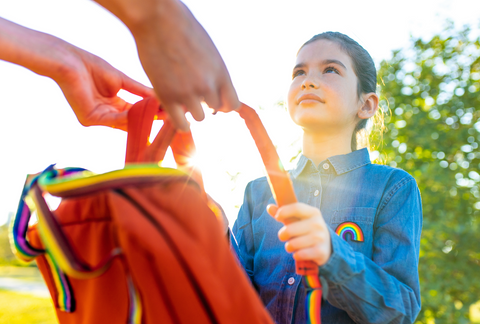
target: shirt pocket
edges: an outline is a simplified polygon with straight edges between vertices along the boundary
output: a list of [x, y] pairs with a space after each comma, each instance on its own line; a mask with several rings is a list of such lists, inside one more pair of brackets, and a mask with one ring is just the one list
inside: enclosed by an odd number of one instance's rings
[[348, 242], [355, 252], [359, 252], [365, 255], [371, 259], [372, 258], [373, 238], [373, 228], [376, 212], [376, 208], [366, 207], [350, 207], [335, 211], [330, 222], [330, 226], [334, 232], [347, 242]]

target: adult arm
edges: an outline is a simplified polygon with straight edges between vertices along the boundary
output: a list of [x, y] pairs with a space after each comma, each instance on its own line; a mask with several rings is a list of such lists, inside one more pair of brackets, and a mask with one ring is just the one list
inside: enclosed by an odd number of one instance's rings
[[205, 116], [200, 102], [205, 101], [209, 106], [217, 111], [228, 111], [237, 109], [240, 105], [225, 64], [212, 41], [206, 32], [183, 3], [177, 0], [94, 0], [118, 17], [130, 30], [135, 40], [142, 65], [153, 86], [158, 97], [176, 127], [182, 130], [188, 130], [188, 124], [185, 117], [185, 112], [189, 111], [196, 120], [202, 120]]
[[76, 115], [80, 123], [85, 126], [98, 125], [109, 126], [126, 130], [127, 124], [127, 111], [132, 106], [116, 95], [121, 88], [142, 97], [154, 95], [153, 90], [131, 79], [100, 58], [51, 35], [29, 29], [4, 19], [0, 18], [0, 59], [22, 66], [38, 74], [52, 78], [60, 87], [66, 98]]

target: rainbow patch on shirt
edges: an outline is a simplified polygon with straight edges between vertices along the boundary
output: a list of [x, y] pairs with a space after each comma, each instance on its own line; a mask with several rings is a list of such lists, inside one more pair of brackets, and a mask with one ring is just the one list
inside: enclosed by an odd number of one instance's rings
[[338, 226], [335, 231], [338, 236], [342, 237], [345, 241], [347, 238], [347, 234], [351, 235], [352, 240], [360, 242], [364, 242], [364, 236], [360, 226], [353, 222], [345, 222], [338, 225]]

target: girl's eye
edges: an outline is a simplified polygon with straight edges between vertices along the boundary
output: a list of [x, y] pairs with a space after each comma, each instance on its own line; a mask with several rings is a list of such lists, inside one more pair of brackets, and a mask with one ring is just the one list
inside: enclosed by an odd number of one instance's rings
[[306, 73], [302, 70], [298, 70], [294, 71], [294, 72], [292, 76], [292, 79], [294, 79], [298, 76], [300, 75], [304, 75]]
[[334, 73], [339, 74], [339, 72], [336, 68], [329, 66], [331, 67], [327, 67], [324, 71], [324, 73]]

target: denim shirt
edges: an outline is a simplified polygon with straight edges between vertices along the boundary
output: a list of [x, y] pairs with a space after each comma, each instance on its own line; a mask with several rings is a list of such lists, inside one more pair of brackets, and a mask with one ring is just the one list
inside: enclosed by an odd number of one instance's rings
[[[319, 273], [328, 287], [328, 298], [322, 302], [321, 319], [323, 324], [364, 323], [413, 323], [420, 310], [420, 293], [418, 271], [419, 249], [422, 221], [421, 197], [416, 182], [406, 171], [381, 165], [371, 164], [368, 151], [362, 149], [345, 155], [333, 156], [316, 166], [302, 154], [295, 169], [290, 172], [298, 201], [319, 208], [329, 227], [333, 252], [328, 262], [319, 268]], [[291, 255], [285, 251], [284, 244], [277, 238], [277, 233], [283, 225], [267, 214], [266, 205], [275, 203], [265, 177], [250, 182], [247, 186], [243, 204], [233, 228], [232, 244], [253, 285], [276, 323], [306, 323], [305, 308], [305, 290], [301, 277], [295, 273], [295, 264]], [[355, 241], [350, 233], [339, 237], [335, 231], [339, 225], [350, 221], [359, 226], [364, 236], [363, 241]]]

